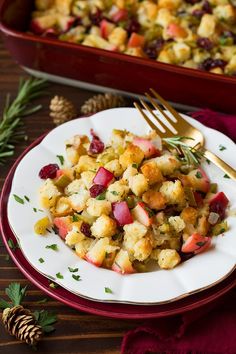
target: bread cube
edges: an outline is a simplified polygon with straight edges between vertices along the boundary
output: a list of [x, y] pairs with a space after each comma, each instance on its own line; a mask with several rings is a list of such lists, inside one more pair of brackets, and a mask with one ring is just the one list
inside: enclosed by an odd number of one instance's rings
[[115, 258], [114, 262], [112, 266], [112, 270], [122, 274], [129, 274], [134, 272], [131, 261], [130, 261], [128, 253], [126, 250], [121, 249], [117, 254]]
[[216, 17], [218, 19], [221, 21], [223, 20], [225, 22], [232, 23], [235, 19], [235, 11], [234, 7], [230, 4], [226, 4], [228, 5], [220, 5], [215, 7], [213, 11], [213, 13]]
[[81, 173], [81, 179], [84, 184], [88, 190], [93, 184], [93, 180], [96, 174], [95, 172], [89, 171], [85, 171]]
[[115, 160], [112, 160], [107, 163], [106, 163], [104, 167], [109, 171], [113, 173], [116, 176], [114, 177], [118, 177], [121, 176], [123, 172], [123, 168], [121, 166], [121, 164], [120, 164], [118, 159], [113, 159]]
[[164, 209], [166, 205], [166, 199], [160, 192], [150, 189], [142, 195], [142, 200], [147, 204], [149, 208], [153, 209], [160, 210]]
[[106, 237], [103, 238], [98, 240], [91, 244], [90, 248], [85, 257], [87, 261], [99, 267], [101, 266], [105, 258], [106, 254], [106, 248], [109, 244], [109, 239]]
[[71, 204], [72, 208], [78, 212], [80, 212], [84, 210], [86, 206], [86, 203], [90, 196], [90, 194], [87, 190], [83, 189], [85, 190], [80, 190], [78, 193], [70, 195], [68, 198]]
[[186, 224], [190, 224], [195, 225], [197, 218], [198, 213], [196, 209], [192, 207], [187, 207], [183, 209], [180, 215], [181, 219], [182, 218]]
[[106, 193], [106, 199], [110, 202], [112, 203], [120, 201], [124, 199], [125, 199], [129, 192], [129, 188], [125, 180], [121, 179], [121, 180], [115, 182], [109, 185], [109, 186]]
[[184, 205], [186, 201], [185, 200], [185, 195], [184, 190], [179, 180], [174, 181], [176, 182], [168, 181], [163, 182], [163, 183], [160, 189], [160, 192], [163, 194], [167, 201], [167, 205], [168, 204], [174, 205], [172, 204]]
[[175, 22], [175, 18], [172, 14], [170, 10], [166, 8], [163, 8], [159, 9], [156, 20], [156, 24], [157, 24], [165, 28], [172, 22]]
[[185, 223], [183, 219], [179, 216], [170, 216], [168, 220], [170, 224], [177, 233], [180, 233], [185, 227]]
[[137, 168], [132, 166], [131, 164], [124, 172], [123, 175], [123, 179], [126, 181], [128, 181], [130, 177], [134, 176], [138, 174], [138, 172]]
[[136, 196], [140, 196], [149, 189], [148, 184], [146, 177], [142, 174], [140, 173], [136, 175], [129, 178], [129, 186], [132, 191]]
[[52, 6], [54, 2], [54, 0], [35, 0], [35, 6], [37, 10], [43, 11], [49, 9], [51, 6], [52, 8]]
[[90, 215], [98, 217], [102, 215], [102, 214], [107, 215], [109, 215], [111, 212], [111, 202], [106, 200], [98, 200], [93, 198], [89, 198], [91, 199], [88, 199], [86, 204], [87, 206], [87, 211]]
[[197, 231], [200, 235], [205, 236], [207, 236], [210, 226], [210, 225], [206, 216], [202, 216], [198, 219], [197, 226]]
[[175, 43], [172, 48], [175, 56], [178, 62], [183, 62], [189, 59], [191, 55], [191, 49], [187, 44], [183, 43]]
[[130, 165], [135, 164], [140, 164], [144, 158], [144, 152], [137, 146], [130, 144], [121, 156], [120, 155], [119, 161], [121, 165], [124, 170]]
[[70, 0], [54, 0], [55, 5], [54, 5], [57, 11], [62, 14], [65, 15], [69, 15], [71, 10], [72, 2], [74, 1]]
[[98, 238], [109, 237], [113, 236], [117, 231], [117, 225], [115, 221], [108, 216], [103, 214], [95, 221], [91, 227], [91, 229], [92, 235]]
[[150, 238], [148, 237], [143, 237], [143, 238], [134, 244], [134, 249], [133, 258], [139, 261], [143, 261], [147, 259], [150, 255], [152, 251], [152, 243]]
[[[169, 64], [174, 64], [175, 62], [175, 56], [173, 51], [172, 48], [167, 48], [169, 49], [165, 49], [161, 50], [157, 58], [158, 61]], [[166, 36], [167, 38], [164, 39], [168, 39], [168, 37], [169, 36]]]
[[111, 145], [115, 148], [120, 147], [124, 147], [125, 143], [125, 137], [127, 133], [125, 130], [112, 129], [111, 140]]
[[133, 223], [126, 225], [123, 228], [125, 232], [125, 237], [126, 239], [130, 239], [135, 238], [135, 240], [139, 240], [140, 239], [144, 236], [146, 235], [147, 231], [147, 227], [140, 223], [141, 222], [135, 221]]
[[75, 169], [77, 173], [81, 173], [89, 170], [95, 173], [100, 166], [100, 164], [96, 162], [96, 159], [87, 155], [84, 155], [80, 157], [78, 163], [75, 167]]
[[112, 31], [110, 35], [108, 37], [108, 41], [112, 44], [118, 47], [120, 47], [126, 43], [127, 39], [127, 31], [124, 29], [120, 27], [115, 27]]
[[75, 244], [85, 239], [85, 236], [80, 230], [77, 226], [73, 226], [71, 232], [70, 230], [66, 236], [65, 241], [65, 242], [68, 246], [72, 247], [76, 245]]
[[159, 0], [158, 2], [158, 6], [161, 8], [165, 8], [167, 9], [174, 10], [178, 8], [181, 4], [181, 0]]
[[85, 185], [82, 179], [76, 179], [70, 183], [65, 189], [65, 194], [67, 195], [71, 195], [77, 193], [81, 192], [80, 191], [85, 189]]
[[141, 168], [141, 171], [148, 181], [149, 185], [154, 185], [152, 184], [163, 182], [164, 179], [161, 171], [157, 165], [155, 161], [149, 161], [145, 163], [144, 164]]
[[154, 161], [164, 176], [169, 175], [171, 174], [181, 166], [181, 164], [180, 162], [175, 156], [167, 154], [165, 154], [161, 156], [150, 160], [150, 161]]
[[206, 37], [208, 38], [214, 35], [215, 31], [216, 23], [216, 19], [214, 15], [210, 14], [204, 14], [201, 19], [201, 21], [197, 31], [197, 34], [202, 37]]
[[172, 249], [163, 249], [159, 254], [158, 259], [158, 263], [161, 269], [171, 269], [173, 268], [181, 262], [181, 259], [177, 251]]
[[94, 241], [92, 238], [84, 238], [84, 239], [75, 244], [75, 251], [77, 255], [81, 258], [85, 258], [85, 256], [91, 246]]
[[72, 210], [71, 204], [68, 198], [66, 197], [59, 197], [54, 207], [50, 209], [50, 211], [54, 217], [57, 217], [66, 216], [70, 214], [71, 214]]
[[55, 206], [57, 199], [61, 194], [61, 193], [55, 185], [54, 185], [52, 180], [48, 178], [40, 188], [39, 193], [40, 205], [44, 208], [49, 208]]
[[83, 135], [76, 135], [71, 138], [67, 140], [66, 139], [65, 145], [66, 143], [66, 154], [68, 159], [71, 163], [73, 165], [77, 164], [80, 157], [80, 156], [85, 155], [86, 155], [87, 151], [84, 145], [89, 142], [89, 140], [87, 136]]

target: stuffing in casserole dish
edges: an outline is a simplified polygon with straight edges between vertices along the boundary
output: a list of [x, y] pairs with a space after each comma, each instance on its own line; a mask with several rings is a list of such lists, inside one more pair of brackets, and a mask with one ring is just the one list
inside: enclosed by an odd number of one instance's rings
[[236, 75], [236, 28], [235, 24], [236, 13], [233, 1], [225, 0], [160, 0], [156, 1], [146, 0], [142, 1], [134, 0], [73, 0], [35, 0], [36, 9], [32, 14], [30, 30], [36, 34], [47, 36], [55, 36], [61, 40], [118, 52], [191, 68], [199, 69], [219, 74]]
[[185, 259], [193, 256], [209, 248], [213, 236], [228, 230], [225, 213], [229, 201], [223, 192], [217, 192], [217, 184], [212, 184], [202, 168], [193, 164], [194, 159], [190, 160], [180, 152], [181, 148], [174, 148], [175, 140], [160, 139], [154, 131], [145, 136], [137, 136], [127, 131], [113, 130], [110, 141], [107, 147], [91, 130], [92, 140], [84, 135], [76, 135], [66, 142], [66, 153], [69, 166], [60, 168], [57, 164], [51, 164], [43, 167], [38, 174], [44, 181], [39, 192], [41, 206], [50, 211], [50, 216], [39, 220], [35, 225], [35, 233], [45, 235], [49, 227], [53, 226], [54, 230], [77, 255], [97, 266], [108, 268], [123, 274], [146, 271], [153, 263], [164, 269], [172, 269]]

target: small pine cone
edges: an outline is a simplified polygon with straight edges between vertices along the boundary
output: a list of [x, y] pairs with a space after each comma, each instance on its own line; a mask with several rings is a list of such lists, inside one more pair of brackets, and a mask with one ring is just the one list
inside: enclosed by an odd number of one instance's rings
[[50, 105], [50, 111], [51, 109], [50, 115], [53, 119], [53, 121], [55, 125], [59, 125], [76, 117], [77, 116], [77, 112], [75, 107], [71, 101], [62, 96], [56, 96], [51, 100]]
[[29, 310], [25, 309], [20, 305], [10, 308], [6, 308], [3, 312], [2, 319], [3, 323], [9, 334], [14, 335], [18, 339], [25, 342], [30, 345], [34, 345], [42, 338], [43, 332], [41, 326], [37, 325], [35, 319], [33, 315]]
[[89, 99], [82, 105], [81, 109], [81, 113], [85, 115], [92, 114], [106, 109], [125, 106], [125, 101], [123, 97], [119, 95], [109, 94], [111, 93], [107, 93], [103, 94], [99, 94], [94, 96]]

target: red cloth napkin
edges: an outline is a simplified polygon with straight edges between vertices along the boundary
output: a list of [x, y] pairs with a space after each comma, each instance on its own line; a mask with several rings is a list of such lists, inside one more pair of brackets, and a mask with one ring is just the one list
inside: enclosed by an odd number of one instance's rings
[[[206, 307], [199, 309], [177, 316], [166, 318], [147, 321], [141, 326], [135, 329], [130, 331], [124, 336], [121, 349], [121, 354], [145, 354], [149, 353], [172, 354], [236, 354], [236, 290], [233, 290], [218, 301], [211, 304]], [[189, 114], [193, 117], [209, 127], [216, 129], [230, 137], [232, 140], [236, 141], [236, 116], [222, 114], [206, 109]]]

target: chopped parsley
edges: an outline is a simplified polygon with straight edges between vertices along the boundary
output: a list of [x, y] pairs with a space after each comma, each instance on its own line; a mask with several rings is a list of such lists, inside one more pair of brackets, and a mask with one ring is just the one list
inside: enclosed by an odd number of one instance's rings
[[116, 196], [118, 196], [120, 194], [116, 191], [111, 191], [110, 193]]
[[60, 279], [64, 279], [64, 277], [59, 271], [56, 275], [57, 278]]
[[204, 246], [206, 243], [206, 241], [202, 241], [204, 242], [197, 242], [196, 245], [200, 247]]
[[96, 200], [105, 200], [106, 192], [106, 191], [100, 194], [96, 197]]
[[54, 251], [58, 251], [58, 245], [56, 244], [51, 244], [53, 245], [48, 245], [44, 248], [48, 249], [52, 249]]
[[230, 179], [230, 177], [226, 174], [222, 177]]
[[138, 168], [138, 164], [134, 163], [133, 165], [132, 163], [132, 167], [137, 169]]
[[109, 287], [105, 287], [105, 293], [107, 293], [112, 294], [113, 292]]
[[219, 146], [219, 150], [222, 151], [226, 150], [226, 147], [220, 144]]
[[210, 165], [210, 163], [211, 163], [209, 159], [206, 159], [207, 164]]
[[72, 222], [76, 222], [79, 221], [78, 215], [74, 214], [72, 217]]
[[27, 202], [31, 202], [30, 201], [29, 197], [25, 195], [24, 197]]
[[150, 218], [151, 217], [155, 215], [155, 214], [152, 209], [148, 208], [150, 207], [145, 206], [144, 208], [147, 212]]
[[65, 164], [64, 163], [64, 157], [61, 155], [57, 155], [57, 157], [59, 160], [61, 165]]
[[12, 239], [10, 238], [8, 241], [8, 247], [9, 245], [10, 249], [15, 250], [20, 247], [19, 246], [19, 245], [14, 243]]
[[39, 258], [38, 260], [40, 263], [44, 263], [45, 262], [43, 258]]
[[37, 211], [37, 208], [34, 207], [33, 210], [36, 214]]
[[13, 196], [16, 201], [17, 202], [21, 204], [24, 204], [24, 200], [20, 197], [14, 194]]
[[197, 171], [195, 175], [198, 179], [202, 178], [202, 175], [200, 171]]
[[74, 268], [68, 267], [68, 270], [73, 273], [76, 272], [78, 272], [79, 269], [78, 268]]
[[72, 278], [77, 281], [81, 280], [80, 277], [81, 279], [80, 275], [78, 275], [72, 274]]
[[223, 228], [220, 230], [220, 234], [225, 232], [226, 231], [225, 228]]

